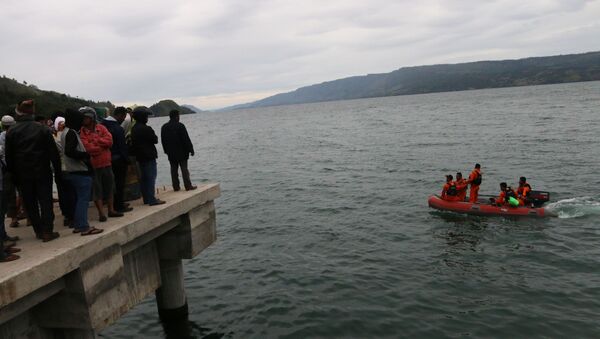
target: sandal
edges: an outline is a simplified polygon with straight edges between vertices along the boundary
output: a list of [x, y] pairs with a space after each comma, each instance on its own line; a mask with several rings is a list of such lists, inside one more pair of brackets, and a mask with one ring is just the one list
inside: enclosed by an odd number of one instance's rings
[[8, 262], [16, 260], [20, 258], [19, 256], [12, 254], [6, 256], [2, 259], [0, 259], [0, 262]]
[[85, 231], [83, 231], [81, 232], [81, 236], [93, 235], [98, 234], [103, 232], [103, 229], [98, 229], [94, 227], [92, 227]]

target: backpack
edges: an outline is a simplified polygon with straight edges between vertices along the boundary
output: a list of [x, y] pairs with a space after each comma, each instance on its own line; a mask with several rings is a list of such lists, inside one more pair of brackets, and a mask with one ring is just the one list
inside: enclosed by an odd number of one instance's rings
[[482, 181], [482, 177], [480, 173], [478, 171], [477, 173], [477, 177], [470, 183], [473, 185], [477, 186], [481, 185]]
[[446, 195], [451, 196], [457, 196], [458, 192], [455, 183], [451, 183], [450, 186], [446, 192]]

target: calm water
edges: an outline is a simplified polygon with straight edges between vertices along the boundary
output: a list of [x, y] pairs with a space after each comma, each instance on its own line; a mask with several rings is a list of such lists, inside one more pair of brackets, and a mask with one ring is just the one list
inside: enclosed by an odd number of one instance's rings
[[[600, 337], [600, 213], [599, 174], [600, 82], [382, 98], [204, 114], [183, 117], [195, 143], [197, 156], [191, 159], [194, 181], [220, 181], [223, 193], [217, 204], [218, 241], [195, 259], [185, 262], [186, 284], [195, 336], [199, 337], [258, 338], [354, 337], [358, 338], [405, 337]], [[468, 175], [475, 162], [481, 162], [485, 178], [480, 193], [496, 194], [500, 180], [515, 184], [519, 176], [526, 175], [534, 188], [549, 190], [561, 218], [538, 220], [513, 220], [464, 216], [433, 211], [427, 207], [427, 196], [440, 191], [446, 174], [459, 170]], [[102, 334], [107, 338], [164, 337], [152, 297]], [[167, 160], [161, 157], [160, 182], [169, 184]], [[157, 131], [166, 119], [150, 121]]]

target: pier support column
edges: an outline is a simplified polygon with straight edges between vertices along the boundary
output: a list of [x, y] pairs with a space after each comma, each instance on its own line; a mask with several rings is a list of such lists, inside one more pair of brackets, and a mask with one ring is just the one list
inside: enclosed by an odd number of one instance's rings
[[160, 259], [161, 287], [157, 289], [156, 293], [157, 303], [160, 319], [164, 322], [169, 322], [187, 319], [188, 315], [188, 306], [185, 292], [183, 276], [183, 267], [181, 259]]

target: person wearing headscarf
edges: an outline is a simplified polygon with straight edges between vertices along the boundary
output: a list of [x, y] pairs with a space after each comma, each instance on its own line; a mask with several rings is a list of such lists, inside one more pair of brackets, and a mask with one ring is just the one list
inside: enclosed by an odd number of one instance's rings
[[[63, 216], [63, 226], [73, 227], [72, 226], [74, 211], [75, 192], [73, 188], [63, 177], [61, 180], [55, 180], [57, 188], [59, 207]], [[58, 148], [60, 157], [62, 170], [64, 170], [64, 150], [61, 141], [62, 134], [65, 128], [65, 118], [61, 116], [57, 116], [54, 120], [53, 128], [52, 128], [54, 139]]]

